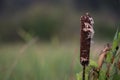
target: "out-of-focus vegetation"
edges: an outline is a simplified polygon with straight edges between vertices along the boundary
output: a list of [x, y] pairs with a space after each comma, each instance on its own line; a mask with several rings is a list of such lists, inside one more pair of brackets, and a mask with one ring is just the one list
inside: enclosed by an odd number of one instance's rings
[[[19, 34], [19, 30], [24, 30], [28, 33], [33, 36], [37, 36], [41, 39], [39, 40], [48, 40], [50, 41], [52, 37], [57, 36], [59, 40], [60, 39], [63, 39], [61, 40], [72, 38], [79, 37], [79, 25], [80, 27], [79, 19], [80, 15], [86, 12], [90, 12], [93, 17], [95, 21], [95, 27], [96, 31], [95, 38], [99, 38], [102, 39], [102, 37], [107, 38], [105, 39], [110, 39], [110, 36], [114, 36], [112, 34], [115, 30], [115, 28], [119, 26], [119, 22], [120, 4], [119, 0], [114, 0], [116, 1], [111, 0], [107, 1], [101, 0], [102, 1], [96, 0], [90, 0], [92, 1], [87, 0], [83, 1], [84, 0], [56, 0], [58, 1], [52, 0], [53, 1], [46, 0], [42, 1], [44, 0], [0, 0], [0, 41], [5, 42], [5, 41], [9, 42], [18, 41], [22, 41], [22, 39]], [[104, 35], [104, 36], [101, 35], [105, 34]], [[102, 34], [101, 32], [102, 30]]]
[[[74, 44], [71, 45], [71, 46], [64, 44], [62, 44], [57, 47], [53, 44], [34, 43], [29, 46], [25, 44], [26, 45], [20, 44], [13, 44], [1, 45], [0, 48], [0, 80], [68, 80], [74, 78], [75, 78], [75, 73], [79, 71], [80, 69], [79, 70], [80, 65], [79, 64], [79, 60], [78, 52], [75, 52], [75, 48], [78, 47], [79, 47], [79, 45], [77, 46]], [[27, 48], [24, 46], [28, 46]], [[76, 58], [77, 56], [78, 58]]]

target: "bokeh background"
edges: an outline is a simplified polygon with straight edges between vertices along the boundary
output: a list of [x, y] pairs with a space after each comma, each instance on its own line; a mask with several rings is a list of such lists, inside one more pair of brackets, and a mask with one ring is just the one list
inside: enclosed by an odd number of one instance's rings
[[80, 27], [80, 16], [86, 14], [84, 13], [89, 12], [94, 19], [95, 23], [94, 25], [95, 33], [93, 40], [93, 42], [91, 48], [91, 58], [96, 59], [97, 55], [104, 46], [106, 42], [107, 43], [112, 42], [112, 40], [116, 30], [120, 23], [120, 0], [0, 0], [0, 80], [75, 80], [76, 78], [76, 73], [80, 72], [82, 70], [79, 61], [79, 50]]

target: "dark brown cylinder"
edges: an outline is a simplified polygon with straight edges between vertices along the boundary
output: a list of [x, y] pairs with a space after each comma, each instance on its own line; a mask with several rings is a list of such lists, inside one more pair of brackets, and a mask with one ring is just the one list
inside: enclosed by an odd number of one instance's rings
[[82, 16], [81, 15], [80, 22], [81, 24], [80, 29], [80, 63], [84, 66], [88, 65], [89, 63], [90, 48], [90, 47], [92, 35], [94, 32], [93, 27], [93, 23], [94, 23], [92, 18], [87, 12], [86, 15]]

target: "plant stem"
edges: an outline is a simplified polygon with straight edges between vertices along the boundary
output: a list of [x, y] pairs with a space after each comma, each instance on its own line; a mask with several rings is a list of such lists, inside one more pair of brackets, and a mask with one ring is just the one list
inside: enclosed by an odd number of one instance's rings
[[82, 80], [85, 80], [85, 64], [83, 67], [83, 76]]

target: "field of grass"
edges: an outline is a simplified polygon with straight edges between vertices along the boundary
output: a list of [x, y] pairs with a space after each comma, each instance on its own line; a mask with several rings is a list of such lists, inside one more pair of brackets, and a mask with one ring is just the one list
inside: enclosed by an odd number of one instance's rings
[[30, 45], [26, 44], [20, 44], [16, 43], [18, 44], [4, 44], [0, 45], [0, 80], [74, 80], [77, 72], [80, 72], [79, 55], [79, 44], [60, 44], [42, 43], [35, 43]]

